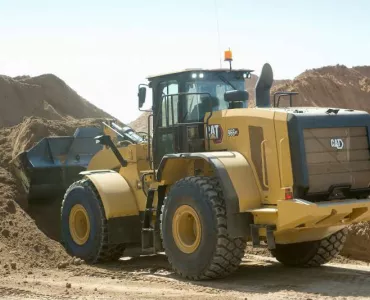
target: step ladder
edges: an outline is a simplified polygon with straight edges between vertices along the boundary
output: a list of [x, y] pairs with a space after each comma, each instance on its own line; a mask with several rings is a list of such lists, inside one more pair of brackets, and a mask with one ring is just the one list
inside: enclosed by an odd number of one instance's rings
[[[141, 240], [142, 250], [144, 252], [150, 252], [154, 254], [163, 250], [162, 245], [160, 233], [160, 219], [161, 209], [163, 202], [164, 191], [164, 187], [159, 187], [159, 189], [153, 188], [148, 189], [146, 205], [142, 222]], [[158, 193], [158, 201], [156, 209], [153, 206], [154, 198], [157, 191]], [[153, 212], [155, 212], [156, 216], [153, 225], [152, 222], [153, 216]]]

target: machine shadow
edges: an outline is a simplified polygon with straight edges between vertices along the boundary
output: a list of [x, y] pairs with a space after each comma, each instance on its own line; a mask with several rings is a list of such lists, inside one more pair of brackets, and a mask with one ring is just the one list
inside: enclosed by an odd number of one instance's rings
[[234, 291], [242, 293], [248, 293], [263, 294], [283, 291], [290, 291], [300, 293], [308, 293], [332, 297], [347, 297], [351, 296], [358, 297], [368, 297], [370, 294], [370, 271], [358, 269], [351, 269], [328, 265], [317, 268], [298, 268], [286, 267], [276, 262], [260, 262], [249, 259], [244, 259], [242, 264], [237, 271], [225, 278], [216, 280], [202, 281], [195, 281], [185, 280], [173, 272], [169, 263], [165, 255], [152, 255], [148, 256], [139, 256], [125, 259], [115, 263], [98, 265], [98, 267], [115, 273], [120, 272], [136, 274], [140, 274], [140, 276], [153, 276], [190, 283], [194, 285], [228, 291]]
[[34, 220], [37, 226], [46, 236], [55, 241], [60, 242], [61, 234], [61, 224], [60, 219], [61, 207], [63, 196], [64, 195], [60, 195], [60, 197], [56, 197], [51, 199], [47, 202], [36, 203], [32, 204], [26, 204], [18, 202], [21, 206], [24, 211]]

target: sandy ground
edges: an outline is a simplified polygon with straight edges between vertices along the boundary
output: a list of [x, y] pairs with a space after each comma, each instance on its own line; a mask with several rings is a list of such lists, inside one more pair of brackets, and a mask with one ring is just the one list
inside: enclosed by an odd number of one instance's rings
[[256, 255], [247, 255], [238, 271], [225, 279], [211, 281], [195, 282], [186, 281], [173, 274], [164, 255], [149, 256], [122, 258], [120, 262], [99, 266], [74, 266], [61, 270], [48, 270], [34, 269], [26, 273], [22, 272], [14, 272], [0, 278], [0, 298], [5, 299], [190, 299], [305, 299], [370, 299], [370, 266], [364, 263], [356, 264], [329, 264], [323, 267], [310, 269], [298, 269], [285, 267], [278, 263], [274, 259]]

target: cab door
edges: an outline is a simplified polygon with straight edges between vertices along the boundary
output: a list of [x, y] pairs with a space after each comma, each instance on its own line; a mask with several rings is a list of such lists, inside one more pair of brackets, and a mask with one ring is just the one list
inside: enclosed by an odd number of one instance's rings
[[179, 88], [177, 80], [172, 80], [159, 83], [157, 90], [157, 99], [160, 99], [157, 108], [157, 115], [155, 119], [154, 128], [153, 154], [154, 158], [154, 167], [156, 168], [165, 154], [173, 153], [177, 152], [175, 148], [176, 140], [176, 134], [174, 125], [178, 123], [178, 95], [173, 94], [178, 94]]

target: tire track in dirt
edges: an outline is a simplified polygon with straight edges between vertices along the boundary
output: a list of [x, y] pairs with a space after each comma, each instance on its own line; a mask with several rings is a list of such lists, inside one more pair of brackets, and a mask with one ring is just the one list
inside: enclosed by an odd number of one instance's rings
[[[173, 273], [164, 255], [156, 255], [124, 259], [118, 262], [105, 265], [71, 267], [64, 270], [51, 270], [35, 272], [27, 278], [25, 283], [21, 273], [13, 274], [0, 279], [0, 296], [10, 296], [14, 299], [130, 299], [187, 299], [191, 298], [200, 299], [303, 299], [336, 299], [347, 300], [370, 299], [370, 267], [362, 265], [329, 264], [318, 268], [292, 268], [284, 267], [271, 258], [249, 255], [244, 258], [242, 264], [238, 270], [228, 277], [220, 280], [194, 282], [183, 279]], [[70, 287], [66, 289], [66, 283], [71, 283]]]
[[246, 294], [255, 297], [259, 296], [265, 299], [275, 299], [280, 295], [294, 295], [293, 299], [300, 299], [301, 295], [305, 299], [310, 299], [326, 297], [343, 299], [360, 298], [370, 298], [370, 266], [362, 265], [329, 264], [316, 268], [290, 268], [277, 263], [273, 258], [251, 255], [245, 257], [242, 264], [238, 270], [230, 276], [221, 280], [195, 282], [184, 280], [174, 274], [163, 255], [136, 258], [104, 266], [96, 266], [85, 274], [98, 271], [98, 276], [113, 276], [120, 279], [151, 284], [164, 284], [170, 288], [187, 290], [210, 295], [223, 295], [236, 298]]

